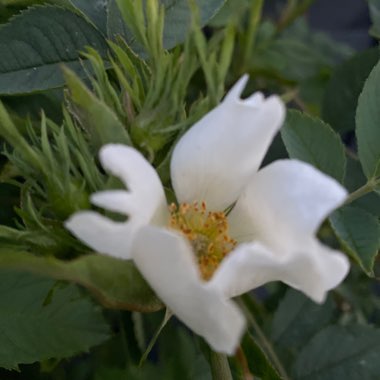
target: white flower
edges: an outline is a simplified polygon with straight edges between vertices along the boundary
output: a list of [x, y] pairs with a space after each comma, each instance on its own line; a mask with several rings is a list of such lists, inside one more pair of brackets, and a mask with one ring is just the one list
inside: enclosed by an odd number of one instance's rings
[[122, 180], [128, 190], [105, 191], [94, 194], [91, 198], [93, 205], [126, 215], [128, 219], [124, 222], [115, 222], [93, 211], [78, 212], [67, 221], [66, 226], [71, 232], [98, 252], [125, 259], [132, 259], [147, 281], [171, 311], [194, 331], [205, 338], [215, 350], [232, 354], [238, 345], [245, 323], [242, 313], [230, 298], [246, 292], [267, 282], [279, 280], [303, 292], [317, 302], [323, 302], [327, 292], [341, 282], [349, 270], [349, 262], [343, 254], [320, 244], [315, 237], [317, 229], [328, 214], [345, 200], [347, 193], [336, 181], [307, 164], [296, 160], [280, 160], [258, 170], [267, 149], [283, 122], [285, 111], [284, 105], [278, 97], [272, 96], [266, 99], [259, 92], [244, 100], [240, 98], [248, 77], [243, 77], [229, 92], [222, 103], [199, 121], [180, 139], [173, 152], [171, 164], [172, 183], [179, 205], [168, 208], [163, 187], [155, 170], [137, 150], [123, 145], [105, 145], [100, 152], [100, 161], [105, 169]]

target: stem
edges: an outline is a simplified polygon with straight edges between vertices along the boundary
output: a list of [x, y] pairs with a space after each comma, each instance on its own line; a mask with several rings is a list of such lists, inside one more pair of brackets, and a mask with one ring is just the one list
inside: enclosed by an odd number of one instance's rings
[[345, 205], [347, 205], [367, 194], [373, 191], [376, 186], [380, 184], [380, 178], [376, 178], [371, 180], [370, 180], [364, 185], [350, 194], [349, 195], [344, 204]]
[[304, 0], [300, 3], [296, 0], [288, 0], [288, 1], [278, 22], [277, 27], [278, 32], [280, 32], [288, 27], [294, 21], [300, 16], [305, 13], [315, 0]]
[[262, 346], [269, 357], [277, 369], [283, 380], [291, 380], [287, 373], [276, 353], [271, 343], [262, 330], [260, 326], [246, 304], [247, 303], [243, 297], [240, 297], [239, 304], [241, 306], [249, 324], [253, 327]]
[[254, 46], [254, 42], [257, 32], [257, 30], [261, 17], [263, 5], [264, 0], [254, 0], [252, 4], [250, 12], [250, 19], [247, 32], [247, 37], [245, 45], [243, 59], [245, 70], [247, 69], [251, 53]]
[[167, 323], [170, 319], [172, 315], [171, 311], [167, 308], [165, 314], [164, 318], [159, 327], [150, 341], [146, 349], [141, 358], [139, 363], [139, 367], [141, 367], [146, 360], [153, 347], [157, 340], [161, 332]]
[[243, 350], [240, 345], [240, 347], [237, 350], [236, 354], [235, 355], [236, 359], [240, 365], [241, 368], [243, 373], [244, 380], [254, 380], [254, 378], [251, 372], [250, 371], [248, 364], [247, 359]]
[[218, 353], [211, 350], [210, 353], [210, 361], [212, 377], [213, 380], [233, 380], [227, 356], [224, 354]]
[[297, 4], [297, 0], [288, 0], [286, 5], [283, 10], [277, 25], [278, 31], [281, 31], [287, 27], [290, 19], [292, 19], [292, 15]]

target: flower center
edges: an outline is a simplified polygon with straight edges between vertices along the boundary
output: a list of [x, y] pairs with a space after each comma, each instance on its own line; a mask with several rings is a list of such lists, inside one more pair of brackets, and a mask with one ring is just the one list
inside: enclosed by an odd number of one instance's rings
[[180, 231], [188, 240], [191, 244], [197, 260], [201, 275], [204, 280], [209, 280], [225, 256], [234, 248], [237, 243], [228, 235], [228, 222], [224, 212], [217, 212], [207, 211], [205, 202], [200, 203], [194, 202], [193, 204], [183, 203], [177, 207], [174, 203], [169, 207], [171, 216], [169, 223], [169, 227]]

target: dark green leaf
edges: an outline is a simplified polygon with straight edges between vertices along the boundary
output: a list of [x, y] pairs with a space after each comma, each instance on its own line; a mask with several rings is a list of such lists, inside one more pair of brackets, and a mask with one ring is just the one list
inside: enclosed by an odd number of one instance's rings
[[254, 338], [248, 333], [244, 337], [242, 343], [242, 347], [248, 363], [249, 368], [252, 374], [258, 377], [263, 380], [280, 380], [282, 379], [270, 362], [269, 360], [258, 344], [256, 343]]
[[133, 52], [144, 58], [147, 57], [143, 47], [136, 39], [124, 21], [120, 11], [116, 2], [116, 0], [109, 0], [108, 7], [107, 29], [108, 37], [113, 40], [119, 36], [123, 37], [126, 42]]
[[[191, 12], [188, 0], [160, 0], [164, 4], [165, 10], [164, 43], [165, 48], [169, 49], [184, 41], [189, 30], [191, 22]], [[224, 4], [226, 0], [194, 0], [199, 10], [200, 16], [201, 26], [204, 26], [217, 12]]]
[[95, 375], [95, 380], [149, 380], [158, 378], [158, 370], [152, 364], [148, 364], [141, 368], [134, 366], [128, 366], [128, 369], [104, 368], [100, 369]]
[[348, 327], [332, 326], [327, 328], [319, 333], [301, 352], [295, 365], [295, 380], [378, 380], [380, 371], [380, 361], [378, 360], [380, 353], [380, 331], [369, 326], [361, 326], [357, 325]]
[[326, 89], [322, 110], [323, 119], [329, 123], [336, 131], [343, 132], [355, 129], [355, 116], [358, 99], [363, 87], [364, 83], [370, 72], [378, 61], [380, 57], [380, 50], [376, 47], [357, 54], [337, 68], [332, 77]]
[[225, 26], [234, 18], [241, 17], [242, 13], [248, 10], [250, 4], [250, 0], [226, 0], [224, 5], [222, 7], [210, 21], [210, 25], [214, 27], [221, 27]]
[[334, 314], [334, 304], [330, 298], [322, 305], [317, 304], [301, 293], [293, 289], [289, 289], [284, 297], [275, 313], [271, 329], [271, 337], [274, 344], [292, 354], [296, 354], [299, 348], [301, 347], [314, 335], [327, 325], [331, 320]]
[[[184, 41], [190, 29], [191, 21], [191, 12], [188, 0], [159, 0], [164, 7], [165, 11], [165, 17], [163, 43], [165, 49], [170, 49]], [[142, 54], [142, 50], [141, 46], [137, 44], [134, 37], [126, 26], [123, 25], [122, 17], [116, 6], [116, 0], [110, 0], [109, 4], [108, 29], [108, 34], [111, 39], [120, 34], [137, 54]], [[195, 0], [200, 13], [201, 26], [204, 26], [218, 11], [222, 7], [226, 0]]]
[[356, 134], [358, 142], [358, 154], [365, 174], [368, 179], [371, 179], [380, 176], [380, 109], [380, 63], [378, 63], [371, 72], [365, 83], [363, 90], [359, 98], [356, 116]]
[[380, 0], [367, 0], [368, 2], [370, 15], [372, 23], [372, 26], [370, 30], [370, 34], [376, 38], [380, 38]]
[[22, 13], [0, 28], [0, 94], [5, 95], [28, 93], [59, 87], [65, 84], [61, 69], [64, 63], [83, 78], [86, 74], [83, 66], [84, 62], [79, 62], [79, 52], [84, 51], [86, 46], [91, 46], [104, 56], [107, 54], [107, 43], [99, 31], [82, 17], [66, 9], [50, 6], [30, 8]]
[[290, 157], [302, 160], [311, 164], [323, 172], [333, 177], [342, 182], [344, 177], [346, 162], [344, 147], [338, 135], [331, 129], [329, 125], [318, 119], [294, 110], [289, 110], [286, 121], [284, 126], [281, 130], [281, 135]]
[[92, 145], [96, 152], [99, 150], [102, 145], [109, 143], [123, 143], [131, 146], [131, 142], [127, 130], [110, 107], [96, 97], [81, 81], [72, 71], [65, 69], [65, 76], [68, 87], [70, 91], [70, 98], [74, 107], [73, 111], [81, 123], [83, 127], [88, 133], [91, 139]]
[[91, 346], [101, 343], [109, 337], [109, 329], [102, 316], [100, 310], [81, 294], [75, 286], [56, 287], [52, 290], [54, 281], [30, 274], [2, 271], [0, 273], [0, 298], [1, 302], [0, 319], [0, 367], [15, 369], [19, 363], [31, 363], [54, 357], [59, 358], [67, 357], [88, 350]]
[[63, 261], [50, 257], [38, 257], [26, 252], [15, 252], [3, 250], [0, 254], [0, 268], [25, 271], [50, 277], [56, 279], [69, 281], [83, 286], [89, 290], [104, 306], [111, 308], [124, 309], [149, 312], [158, 310], [163, 306], [146, 283], [131, 261], [123, 260], [119, 260], [111, 257], [100, 255], [87, 255], [71, 261]]
[[272, 75], [276, 73], [286, 80], [297, 81], [303, 81], [328, 72], [328, 70], [344, 59], [350, 56], [353, 52], [351, 48], [345, 45], [333, 40], [326, 34], [313, 32], [304, 20], [300, 19], [278, 36], [276, 32], [276, 27], [269, 23], [264, 23], [261, 27], [258, 36], [257, 48], [253, 62], [253, 68], [268, 74]]
[[92, 21], [99, 30], [106, 36], [107, 30], [106, 26], [107, 14], [107, 6], [108, 0], [90, 0], [92, 1], [84, 0], [70, 0], [71, 3]]
[[29, 117], [36, 120], [40, 120], [42, 111], [44, 111], [47, 117], [59, 124], [61, 124], [62, 118], [62, 111], [63, 93], [62, 89], [55, 89], [47, 91], [39, 93], [26, 95], [5, 97], [1, 99], [9, 110], [10, 109], [19, 116], [24, 118]]
[[379, 248], [380, 240], [380, 225], [378, 220], [379, 219], [362, 209], [351, 207], [344, 207], [334, 212], [330, 219], [333, 228], [344, 246], [353, 259], [358, 263], [369, 276], [373, 276], [373, 268], [375, 259]]

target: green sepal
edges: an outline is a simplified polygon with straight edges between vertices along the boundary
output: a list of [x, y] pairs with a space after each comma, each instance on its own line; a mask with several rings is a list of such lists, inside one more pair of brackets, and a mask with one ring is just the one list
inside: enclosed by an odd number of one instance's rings
[[114, 111], [103, 102], [96, 97], [84, 84], [74, 72], [67, 68], [64, 68], [65, 79], [70, 92], [70, 99], [73, 113], [87, 132], [89, 136], [93, 149], [97, 152], [101, 146], [110, 143], [116, 143], [132, 145], [132, 143], [125, 126], [118, 118]]

